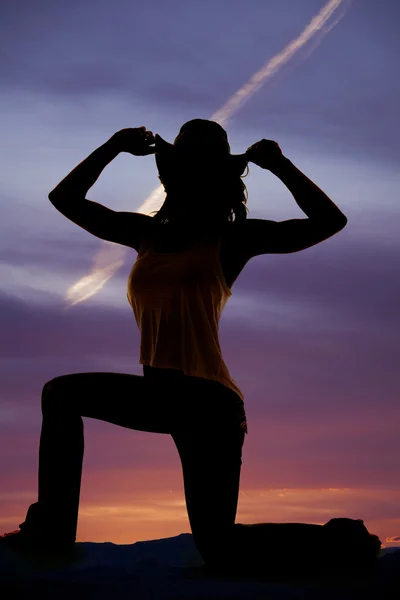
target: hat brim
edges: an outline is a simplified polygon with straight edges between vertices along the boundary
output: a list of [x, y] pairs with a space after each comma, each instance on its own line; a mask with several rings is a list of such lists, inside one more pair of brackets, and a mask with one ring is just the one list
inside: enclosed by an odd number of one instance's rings
[[[170, 161], [175, 159], [177, 155], [177, 147], [173, 144], [164, 140], [159, 134], [155, 134], [155, 156], [157, 165], [159, 170]], [[240, 154], [233, 154], [229, 153], [227, 156], [229, 157], [229, 161], [234, 168], [242, 174], [244, 171], [249, 161], [246, 153]]]

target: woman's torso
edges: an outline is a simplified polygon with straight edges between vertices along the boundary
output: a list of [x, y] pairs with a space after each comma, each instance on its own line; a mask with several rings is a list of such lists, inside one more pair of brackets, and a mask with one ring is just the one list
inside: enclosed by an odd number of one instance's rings
[[[180, 227], [165, 225], [154, 223], [154, 228], [151, 232], [150, 236], [143, 240], [139, 253], [143, 247], [147, 248], [151, 247], [151, 253], [158, 254], [178, 254], [185, 251], [199, 246], [199, 252], [202, 252], [202, 242], [210, 236], [214, 238], [215, 233], [208, 234], [201, 230], [187, 227]], [[225, 281], [226, 286], [230, 289], [234, 282], [237, 278], [247, 261], [240, 257], [238, 240], [235, 237], [235, 231], [234, 224], [229, 224], [221, 231], [217, 233], [216, 237], [222, 241], [219, 247], [219, 258], [221, 270]], [[161, 375], [167, 379], [173, 377], [173, 373], [183, 375], [183, 372], [178, 369], [163, 369], [145, 366], [143, 370], [146, 376], [158, 376], [157, 371], [164, 371]]]
[[[188, 228], [174, 228], [167, 225], [162, 225], [157, 227], [152, 238], [152, 251], [160, 254], [164, 254], [182, 252], [193, 246], [204, 238], [204, 234], [200, 231], [196, 231]], [[219, 257], [222, 271], [227, 287], [230, 289], [244, 267], [247, 261], [241, 252], [240, 243], [237, 237], [236, 228], [233, 223], [227, 226], [220, 234], [221, 242]]]

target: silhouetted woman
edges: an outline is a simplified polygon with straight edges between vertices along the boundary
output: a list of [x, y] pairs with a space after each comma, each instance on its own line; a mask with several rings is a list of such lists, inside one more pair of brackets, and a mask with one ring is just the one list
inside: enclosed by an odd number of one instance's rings
[[[347, 219], [333, 202], [283, 155], [278, 143], [263, 138], [241, 155], [231, 155], [226, 131], [217, 122], [195, 119], [183, 125], [173, 145], [143, 127], [120, 130], [75, 168], [49, 195], [50, 202], [67, 218], [99, 238], [134, 248], [139, 253], [129, 276], [127, 294], [141, 334], [140, 353], [143, 375], [96, 372], [61, 375], [47, 382], [43, 388], [41, 405], [43, 417], [39, 452], [38, 501], [31, 505], [19, 530], [1, 536], [0, 543], [12, 547], [48, 548], [51, 552], [74, 546], [76, 536], [84, 444], [82, 417], [94, 418], [135, 430], [171, 434], [180, 456], [188, 514], [195, 543], [207, 564], [214, 565], [239, 558], [238, 552], [249, 553], [238, 541], [237, 534], [244, 525], [235, 524], [242, 459], [242, 448], [247, 428], [243, 394], [231, 376], [222, 356], [218, 336], [219, 319], [237, 277], [250, 259], [261, 254], [297, 252], [323, 241], [343, 229]], [[155, 216], [129, 212], [116, 212], [85, 198], [102, 171], [121, 151], [140, 156], [155, 153], [159, 176], [166, 192], [165, 202]], [[249, 161], [272, 172], [288, 187], [307, 218], [279, 222], [247, 218], [246, 188], [241, 178]]]

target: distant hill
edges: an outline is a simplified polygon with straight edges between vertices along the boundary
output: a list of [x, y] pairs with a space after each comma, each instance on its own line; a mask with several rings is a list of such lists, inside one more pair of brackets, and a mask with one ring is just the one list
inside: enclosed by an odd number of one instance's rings
[[[116, 600], [126, 598], [138, 600], [154, 600], [172, 599], [191, 600], [221, 598], [226, 599], [249, 599], [287, 600], [302, 598], [309, 600], [356, 600], [396, 598], [395, 591], [400, 589], [400, 547], [381, 549], [377, 573], [361, 578], [341, 578], [337, 573], [319, 581], [315, 578], [264, 580], [261, 575], [256, 577], [224, 576], [211, 574], [207, 569], [193, 542], [192, 534], [182, 534], [175, 537], [123, 545], [111, 543], [76, 543], [73, 562], [59, 565], [56, 560], [41, 560], [38, 556], [29, 558], [3, 548], [0, 553], [0, 593], [2, 600], [38, 599], [71, 600]], [[291, 547], [287, 547], [288, 555], [296, 550]]]

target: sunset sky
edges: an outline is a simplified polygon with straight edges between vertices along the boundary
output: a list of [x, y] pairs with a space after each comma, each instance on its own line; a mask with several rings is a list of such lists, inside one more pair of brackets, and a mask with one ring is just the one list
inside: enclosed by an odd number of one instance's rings
[[[244, 445], [237, 523], [279, 521], [324, 523], [333, 517], [358, 518], [387, 545], [400, 545], [400, 426], [399, 378], [400, 286], [399, 118], [400, 86], [398, 75], [400, 5], [392, 0], [345, 0], [328, 27], [294, 55], [226, 124], [232, 153], [240, 153], [261, 138], [276, 140], [287, 157], [330, 196], [349, 220], [344, 230], [327, 241], [299, 253], [253, 257], [236, 282], [220, 323], [220, 339], [224, 358], [235, 381], [244, 393], [249, 432]], [[0, 533], [16, 529], [37, 496], [37, 470], [41, 417], [40, 396], [44, 383], [55, 376], [74, 372], [107, 371], [143, 374], [139, 359], [139, 333], [126, 297], [126, 281], [137, 252], [127, 249], [122, 266], [99, 292], [75, 306], [67, 307], [66, 290], [87, 273], [102, 242], [64, 218], [49, 202], [47, 195], [75, 166], [121, 128], [143, 126], [172, 142], [185, 120], [210, 117], [254, 73], [298, 36], [328, 0], [154, 0], [150, 2], [73, 0], [61, 5], [47, 0], [2, 3], [0, 24], [2, 55], [0, 92], [1, 156], [0, 195]], [[77, 541], [109, 541], [125, 544], [189, 532], [179, 457], [171, 436], [134, 431], [85, 417], [85, 450]], [[154, 156], [138, 157], [122, 153], [106, 168], [86, 197], [116, 210], [135, 211], [159, 184]], [[305, 217], [286, 187], [274, 175], [251, 164], [247, 179], [249, 217], [281, 220]]]

